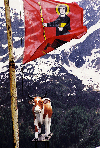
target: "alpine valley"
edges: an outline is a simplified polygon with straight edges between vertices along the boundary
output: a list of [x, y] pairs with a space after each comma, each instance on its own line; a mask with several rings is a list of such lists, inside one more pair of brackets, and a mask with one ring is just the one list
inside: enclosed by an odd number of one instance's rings
[[[25, 33], [24, 24], [24, 17], [23, 2], [15, 0], [16, 5], [12, 4], [10, 0], [12, 33], [13, 39], [13, 48], [15, 60], [16, 70], [17, 97], [18, 101], [19, 121], [19, 128], [20, 148], [34, 147], [34, 143], [31, 142], [34, 137], [34, 119], [31, 111], [32, 107], [28, 102], [28, 94], [35, 96], [44, 96], [45, 92], [51, 100], [53, 111], [51, 130], [53, 134], [52, 138], [50, 140], [50, 148], [95, 148], [100, 145], [100, 42], [100, 19], [99, 21], [100, 16], [99, 12], [100, 8], [100, 4], [98, 0], [81, 0], [77, 1], [78, 5], [83, 8], [84, 12], [84, 23], [87, 27], [87, 33], [79, 39], [74, 39], [42, 57], [23, 65], [22, 63], [24, 48], [24, 37]], [[9, 68], [9, 60], [7, 40], [7, 35], [5, 15], [5, 8], [3, 4], [0, 7], [0, 140], [0, 148], [13, 148], [12, 141], [12, 128], [10, 91]], [[39, 143], [38, 147], [45, 147], [44, 143]], [[44, 125], [43, 127], [42, 127], [44, 132]]]

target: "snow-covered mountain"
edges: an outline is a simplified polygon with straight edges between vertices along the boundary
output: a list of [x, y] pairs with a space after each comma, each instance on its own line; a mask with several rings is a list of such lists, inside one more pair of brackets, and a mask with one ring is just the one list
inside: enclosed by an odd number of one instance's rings
[[[99, 79], [100, 73], [100, 46], [99, 42], [100, 38], [100, 25], [99, 16], [100, 18], [99, 11], [99, 1], [97, 0], [92, 1], [90, 0], [79, 0], [75, 1], [84, 9], [84, 23], [87, 27], [87, 32], [84, 36], [79, 39], [74, 39], [51, 52], [44, 56], [28, 63], [24, 65], [24, 72], [28, 74], [23, 76], [25, 77], [24, 78], [33, 80], [37, 80], [43, 75], [41, 74], [46, 74], [49, 76], [54, 74], [55, 75], [63, 74], [68, 72], [68, 73], [72, 74], [80, 79], [84, 85], [86, 85], [87, 86], [83, 89], [88, 89], [89, 86], [93, 86], [95, 91], [96, 90], [100, 90], [100, 77]], [[22, 1], [19, 1], [20, 5], [17, 5], [18, 1], [15, 0], [14, 5], [11, 2], [13, 0], [10, 0], [11, 13], [12, 28], [13, 38], [13, 47], [15, 59], [16, 67], [16, 73], [17, 79], [21, 78], [21, 72], [22, 62], [24, 47], [24, 13], [22, 3], [23, 5]], [[9, 70], [8, 71], [9, 64], [8, 60], [7, 37], [6, 24], [5, 17], [4, 6], [2, 2], [3, 0], [0, 1], [2, 7], [0, 7], [0, 73], [1, 79], [4, 75], [8, 76]], [[65, 69], [61, 73], [61, 68]], [[21, 12], [21, 17], [20, 14], [20, 10]]]

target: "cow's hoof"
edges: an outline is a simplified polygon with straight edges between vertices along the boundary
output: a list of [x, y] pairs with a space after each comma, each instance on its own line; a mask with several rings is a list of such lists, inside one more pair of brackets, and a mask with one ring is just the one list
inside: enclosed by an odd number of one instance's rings
[[45, 137], [45, 138], [47, 141], [49, 137]]
[[34, 138], [35, 141], [38, 141], [38, 138]]

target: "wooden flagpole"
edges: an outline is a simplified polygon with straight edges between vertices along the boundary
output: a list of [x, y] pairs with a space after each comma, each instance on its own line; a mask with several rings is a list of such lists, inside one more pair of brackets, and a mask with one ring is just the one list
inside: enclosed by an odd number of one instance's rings
[[10, 83], [10, 87], [11, 103], [11, 107], [12, 117], [13, 133], [13, 147], [15, 148], [19, 148], [19, 135], [18, 120], [18, 114], [17, 101], [17, 97], [16, 82], [15, 67], [15, 65], [13, 53], [12, 37], [11, 21], [10, 17], [10, 13], [9, 0], [4, 0], [5, 8], [6, 21], [7, 33], [8, 44], [9, 60], [9, 67]]

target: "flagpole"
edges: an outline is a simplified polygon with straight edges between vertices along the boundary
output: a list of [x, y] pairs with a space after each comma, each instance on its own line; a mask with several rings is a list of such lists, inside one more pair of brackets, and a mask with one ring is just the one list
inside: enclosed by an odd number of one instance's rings
[[43, 33], [44, 38], [46, 41], [45, 29], [44, 30], [43, 19], [44, 21], [42, 14], [42, 10], [41, 3], [39, 1], [38, 3], [40, 7], [40, 11], [41, 19], [43, 27], [44, 32]]
[[7, 33], [8, 44], [9, 60], [9, 69], [10, 83], [10, 87], [11, 103], [11, 108], [12, 118], [13, 134], [13, 147], [15, 148], [19, 148], [19, 135], [18, 120], [18, 114], [17, 101], [17, 97], [16, 82], [15, 67], [15, 65], [13, 53], [12, 37], [11, 21], [10, 17], [10, 13], [9, 0], [4, 0], [5, 8], [6, 21]]

